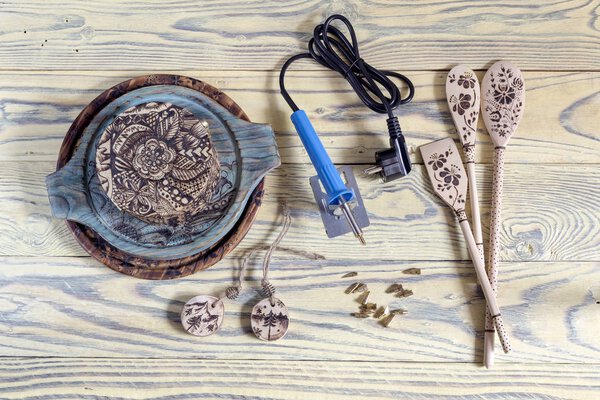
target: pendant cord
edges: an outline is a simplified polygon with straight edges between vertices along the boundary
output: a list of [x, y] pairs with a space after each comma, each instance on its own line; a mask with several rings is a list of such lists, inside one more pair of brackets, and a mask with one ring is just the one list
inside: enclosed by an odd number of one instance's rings
[[[281, 231], [273, 243], [267, 248], [267, 252], [263, 260], [263, 276], [261, 282], [263, 295], [266, 297], [272, 298], [275, 292], [275, 288], [268, 280], [268, 273], [272, 254], [281, 242], [290, 228], [292, 220], [290, 210], [286, 203], [282, 203], [284, 220]], [[264, 246], [253, 250], [244, 257], [238, 278], [236, 284], [227, 288], [224, 294], [221, 295], [215, 303], [219, 302], [226, 298], [234, 300], [238, 297], [243, 285], [244, 278], [246, 274], [248, 264], [257, 252], [264, 249]]]

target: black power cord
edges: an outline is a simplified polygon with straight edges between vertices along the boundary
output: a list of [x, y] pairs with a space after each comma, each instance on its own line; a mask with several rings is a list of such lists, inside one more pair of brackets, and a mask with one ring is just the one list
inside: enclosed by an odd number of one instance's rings
[[[404, 137], [401, 130], [399, 122], [393, 111], [397, 106], [410, 102], [414, 95], [414, 84], [405, 76], [396, 72], [376, 69], [367, 63], [360, 57], [358, 45], [354, 30], [349, 20], [341, 15], [332, 15], [326, 19], [324, 23], [316, 26], [313, 35], [308, 44], [308, 53], [299, 54], [292, 57], [285, 62], [280, 72], [279, 81], [281, 94], [294, 112], [300, 110], [287, 91], [284, 84], [285, 73], [291, 64], [299, 59], [310, 58], [327, 68], [336, 71], [348, 81], [362, 102], [369, 108], [378, 113], [388, 113], [387, 124], [390, 139], [390, 149], [378, 151], [375, 155], [377, 166], [366, 170], [367, 173], [380, 173], [383, 180], [388, 181], [407, 175], [411, 169], [411, 165]], [[403, 99], [399, 88], [389, 77], [397, 78], [408, 87], [409, 94]], [[331, 25], [336, 20], [341, 21], [346, 27], [350, 35], [350, 42], [339, 29]]]

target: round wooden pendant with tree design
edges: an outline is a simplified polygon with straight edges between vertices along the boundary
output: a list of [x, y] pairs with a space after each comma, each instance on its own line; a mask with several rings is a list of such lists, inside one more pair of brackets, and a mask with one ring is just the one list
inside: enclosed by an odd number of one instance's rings
[[283, 338], [287, 332], [289, 324], [289, 313], [287, 308], [281, 300], [274, 298], [265, 298], [255, 305], [252, 311], [251, 318], [251, 324], [254, 334], [260, 339], [266, 341], [274, 341]]
[[166, 102], [148, 102], [129, 108], [119, 115], [105, 129], [100, 138], [96, 158], [96, 164], [100, 182], [109, 199], [121, 210], [150, 223], [181, 223], [193, 217], [211, 212], [211, 206], [214, 190], [220, 180], [220, 168], [217, 154], [211, 142], [208, 124], [186, 109]]
[[217, 331], [223, 322], [224, 312], [224, 305], [222, 301], [213, 296], [203, 295], [199, 295], [189, 300], [184, 306], [181, 315], [181, 322], [184, 329], [189, 333], [196, 336], [208, 336]]

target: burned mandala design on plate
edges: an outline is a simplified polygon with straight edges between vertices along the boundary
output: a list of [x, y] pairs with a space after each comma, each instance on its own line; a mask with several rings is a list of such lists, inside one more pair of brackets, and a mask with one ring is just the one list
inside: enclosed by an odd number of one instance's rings
[[223, 176], [217, 153], [212, 144], [208, 124], [186, 109], [169, 103], [149, 102], [132, 107], [117, 116], [105, 129], [99, 140], [96, 161], [99, 180], [109, 199], [121, 210], [150, 223], [164, 223], [176, 226], [202, 215], [209, 215], [227, 208], [231, 199], [231, 193], [221, 194]]

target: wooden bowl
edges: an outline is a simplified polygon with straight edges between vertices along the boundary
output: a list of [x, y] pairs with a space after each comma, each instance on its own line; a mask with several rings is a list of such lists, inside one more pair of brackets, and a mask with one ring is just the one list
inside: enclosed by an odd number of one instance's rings
[[[208, 248], [185, 256], [166, 259], [158, 259], [137, 255], [124, 251], [102, 237], [95, 230], [77, 222], [67, 221], [67, 225], [80, 245], [92, 256], [114, 270], [140, 278], [151, 279], [170, 279], [187, 275], [206, 268], [220, 260], [240, 242], [251, 226], [262, 200], [264, 181], [262, 179], [249, 195], [240, 217], [232, 228], [216, 243]], [[191, 78], [173, 75], [150, 75], [136, 78], [123, 82], [104, 92], [90, 103], [73, 122], [62, 144], [57, 163], [57, 170], [63, 168], [72, 158], [79, 146], [84, 132], [98, 113], [112, 102], [127, 93], [140, 88], [165, 85], [185, 87], [202, 93], [218, 103], [234, 116], [242, 120], [248, 121], [248, 117], [233, 100], [215, 88], [203, 82]]]

